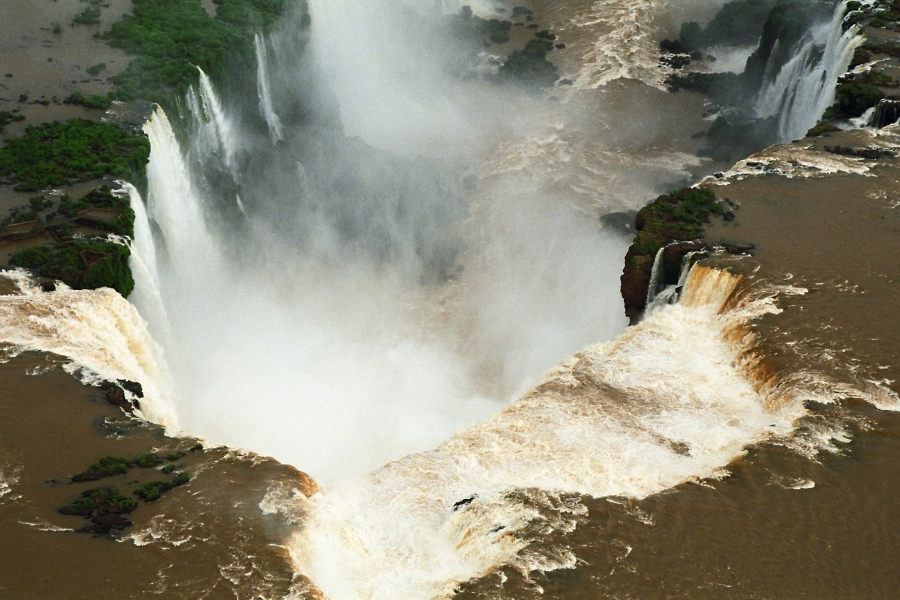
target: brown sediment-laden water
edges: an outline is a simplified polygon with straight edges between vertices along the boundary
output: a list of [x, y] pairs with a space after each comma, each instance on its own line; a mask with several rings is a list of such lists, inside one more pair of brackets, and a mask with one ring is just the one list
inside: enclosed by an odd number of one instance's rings
[[[731, 168], [698, 156], [711, 107], [697, 93], [668, 94], [657, 45], [686, 19], [708, 20], [715, 11], [697, 2], [579, 2], [527, 4], [509, 44], [526, 39], [532, 23], [557, 35], [554, 59], [569, 84], [529, 94], [476, 79], [458, 81], [427, 65], [433, 48], [390, 20], [413, 10], [399, 2], [370, 10], [362, 3], [313, 1], [310, 45], [342, 133], [291, 124], [295, 42], [289, 29], [255, 38], [259, 106], [239, 107], [203, 72], [175, 111], [156, 108], [142, 129], [152, 143], [145, 196], [124, 185], [136, 215], [131, 264], [137, 287], [127, 301], [110, 289], [80, 290], [44, 285], [22, 271], [6, 272], [0, 304], [2, 421], [0, 436], [0, 597], [89, 598], [93, 597], [405, 599], [464, 598], [889, 598], [899, 582], [892, 563], [900, 542], [891, 521], [899, 491], [892, 475], [898, 454], [898, 214], [897, 140], [892, 128], [835, 133], [769, 149]], [[617, 284], [632, 231], [600, 216], [637, 210], [655, 195], [720, 170], [703, 182], [735, 216], [704, 225], [706, 243], [751, 251], [739, 257], [717, 249], [686, 263], [679, 284], [627, 329]], [[99, 488], [112, 488], [134, 501], [75, 515], [58, 512]], [[105, 456], [117, 457], [124, 473], [72, 483]], [[475, 2], [479, 15], [508, 17], [513, 7]], [[173, 482], [158, 498], [139, 492], [154, 482]], [[447, 162], [452, 178], [428, 161]]]

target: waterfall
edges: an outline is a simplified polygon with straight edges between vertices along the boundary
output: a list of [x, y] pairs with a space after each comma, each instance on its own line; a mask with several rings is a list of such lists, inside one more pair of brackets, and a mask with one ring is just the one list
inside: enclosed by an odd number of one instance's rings
[[[149, 192], [147, 217], [159, 225], [168, 256], [178, 258], [169, 262], [188, 279], [196, 269], [205, 265], [212, 268], [217, 253], [216, 246], [209, 232], [203, 212], [203, 204], [193, 184], [181, 149], [168, 118], [162, 108], [158, 106], [143, 128], [151, 143], [151, 151], [147, 169]], [[151, 236], [136, 232], [141, 250], [141, 257], [147, 260], [150, 255]]]
[[757, 116], [761, 118], [776, 116], [778, 120], [778, 141], [785, 142], [800, 138], [815, 124], [827, 108], [834, 102], [837, 78], [846, 71], [855, 50], [863, 41], [859, 26], [855, 25], [844, 31], [842, 25], [847, 6], [846, 2], [837, 5], [830, 21], [813, 26], [796, 45], [792, 53], [792, 58], [776, 72], [772, 62], [778, 53], [773, 51], [766, 72], [763, 86], [755, 100]]
[[148, 321], [153, 338], [163, 344], [172, 337], [168, 329], [168, 322], [163, 301], [159, 287], [160, 279], [157, 263], [157, 254], [145, 205], [138, 191], [133, 185], [126, 182], [119, 182], [130, 201], [130, 205], [135, 215], [134, 238], [129, 244], [130, 253], [129, 264], [136, 285], [128, 299]]
[[660, 282], [665, 247], [660, 247], [655, 255], [653, 264], [652, 266], [650, 280], [648, 286], [647, 297], [645, 306], [650, 306], [656, 296]]
[[140, 401], [139, 416], [164, 426], [174, 434], [178, 427], [178, 420], [172, 398], [170, 377], [160, 348], [150, 335], [146, 323], [135, 307], [112, 289], [73, 290], [60, 283], [54, 292], [42, 292], [23, 271], [11, 274], [17, 281], [20, 293], [0, 296], [0, 342], [12, 346], [13, 354], [22, 350], [42, 351], [62, 356], [69, 360], [63, 368], [89, 384], [123, 379], [140, 382], [144, 396]]
[[265, 120], [269, 128], [273, 144], [283, 139], [281, 122], [273, 107], [271, 93], [268, 69], [268, 61], [265, 40], [258, 32], [254, 38], [257, 63], [257, 86], [260, 114]]
[[[216, 92], [207, 74], [198, 66], [200, 87], [200, 98], [204, 112], [210, 123], [214, 126], [215, 136], [218, 142], [219, 148], [222, 153], [222, 160], [231, 172], [237, 182], [239, 179], [239, 173], [235, 159], [239, 136], [236, 127], [226, 113]], [[194, 116], [198, 116], [195, 111]]]
[[[681, 269], [678, 281], [675, 285], [671, 285], [659, 291], [651, 299], [648, 292], [648, 302], [645, 312], [651, 312], [658, 309], [663, 306], [677, 302], [680, 298], [688, 281], [695, 258], [701, 252], [695, 251], [689, 251], [683, 256]], [[659, 266], [654, 260], [654, 273], [659, 270]], [[656, 285], [657, 290], [659, 287], [659, 276], [657, 276]], [[653, 274], [651, 274], [651, 283], [653, 280]]]
[[645, 497], [691, 479], [711, 476], [757, 441], [790, 434], [804, 410], [799, 400], [771, 409], [741, 367], [740, 355], [753, 336], [729, 338], [726, 333], [738, 324], [777, 310], [769, 297], [733, 302], [741, 278], [725, 271], [694, 267], [687, 279], [685, 301], [660, 308], [612, 342], [588, 347], [557, 366], [530, 392], [488, 420], [464, 430], [433, 451], [409, 456], [387, 465], [363, 479], [313, 496], [305, 506], [304, 528], [291, 543], [299, 567], [330, 600], [427, 599], [450, 593], [457, 583], [483, 574], [504, 563], [524, 571], [574, 567], [575, 557], [568, 549], [530, 543], [545, 539], [549, 530], [571, 531], [586, 510], [572, 495]]

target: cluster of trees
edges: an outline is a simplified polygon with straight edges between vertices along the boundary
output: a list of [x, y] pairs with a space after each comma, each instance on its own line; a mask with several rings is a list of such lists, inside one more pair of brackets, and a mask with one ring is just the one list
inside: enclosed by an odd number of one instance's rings
[[552, 85], [558, 77], [556, 66], [547, 59], [547, 54], [553, 46], [550, 42], [539, 37], [535, 37], [528, 41], [522, 50], [513, 51], [498, 71], [498, 76], [503, 80], [520, 82], [541, 87]]
[[[197, 0], [133, 0], [133, 15], [125, 15], [103, 36], [109, 44], [136, 56], [123, 72], [112, 78], [119, 88], [110, 94], [113, 99], [130, 100], [140, 98], [163, 103], [174, 94], [183, 93], [197, 78], [197, 65], [208, 72], [218, 72], [233, 51], [249, 52], [252, 44], [252, 28], [271, 26], [285, 8], [286, 0], [217, 0], [217, 17], [212, 19]], [[309, 23], [307, 12], [304, 23]]]
[[83, 119], [75, 119], [65, 122], [56, 121], [28, 127], [24, 136], [7, 140], [5, 145], [0, 151], [0, 176], [9, 176], [19, 183], [13, 188], [17, 191], [36, 191], [49, 186], [66, 184], [76, 180], [86, 180], [108, 176], [120, 177], [133, 181], [139, 180], [138, 174], [142, 173], [149, 158], [150, 148], [149, 140], [143, 135], [132, 134], [113, 124]]
[[66, 244], [58, 243], [51, 246], [39, 246], [20, 251], [12, 256], [9, 261], [10, 265], [32, 270], [41, 276], [62, 281], [74, 289], [95, 289], [101, 287], [110, 287], [126, 297], [134, 290], [134, 281], [128, 265], [129, 251], [126, 246], [102, 239], [86, 239], [73, 241]]

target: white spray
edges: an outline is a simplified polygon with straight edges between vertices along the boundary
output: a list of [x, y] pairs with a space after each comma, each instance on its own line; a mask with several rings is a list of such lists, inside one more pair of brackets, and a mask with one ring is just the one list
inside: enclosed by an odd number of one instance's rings
[[[837, 78], [846, 71], [855, 50], [864, 39], [858, 26], [854, 25], [845, 32], [841, 26], [847, 8], [846, 3], [841, 3], [836, 8], [830, 21], [811, 28], [793, 50], [791, 58], [773, 78], [769, 71], [772, 66], [768, 66], [763, 88], [756, 99], [756, 111], [760, 118], [778, 116], [778, 141], [785, 142], [802, 137], [818, 120], [827, 108], [834, 102]], [[824, 49], [821, 40], [825, 40]], [[821, 58], [815, 59], [821, 52]]]
[[257, 87], [260, 113], [268, 125], [273, 144], [283, 139], [282, 127], [280, 119], [274, 110], [270, 85], [268, 67], [268, 61], [265, 38], [261, 34], [256, 34], [254, 40], [257, 63]]
[[458, 582], [482, 575], [499, 564], [511, 564], [525, 572], [575, 566], [570, 551], [542, 546], [521, 551], [553, 529], [571, 530], [584, 510], [577, 501], [565, 499], [565, 494], [643, 497], [691, 479], [711, 476], [743, 452], [747, 445], [774, 435], [789, 435], [795, 419], [805, 412], [798, 401], [770, 410], [738, 366], [739, 348], [724, 341], [728, 327], [776, 310], [769, 297], [720, 313], [740, 278], [721, 272], [698, 268], [689, 280], [685, 303], [663, 307], [614, 341], [586, 348], [551, 371], [535, 389], [489, 420], [463, 431], [435, 450], [393, 462], [360, 481], [312, 497], [302, 533], [296, 536], [292, 547], [299, 566], [331, 600], [427, 599], [450, 593]]

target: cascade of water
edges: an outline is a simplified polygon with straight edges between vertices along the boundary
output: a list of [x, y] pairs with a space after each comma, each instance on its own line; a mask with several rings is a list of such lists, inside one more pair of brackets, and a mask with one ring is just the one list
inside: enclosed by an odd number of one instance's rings
[[407, 598], [424, 599], [450, 592], [457, 582], [481, 575], [499, 564], [511, 564], [525, 571], [573, 566], [575, 558], [565, 550], [527, 547], [553, 529], [571, 530], [585, 507], [559, 493], [642, 497], [668, 488], [688, 479], [710, 476], [742, 453], [747, 445], [770, 436], [787, 435], [804, 409], [799, 401], [771, 411], [738, 365], [739, 348], [727, 342], [723, 332], [736, 321], [743, 322], [776, 309], [769, 298], [750, 301], [723, 313], [724, 302], [733, 295], [740, 278], [727, 272], [694, 268], [687, 282], [687, 303], [664, 306], [614, 341], [586, 348], [551, 371], [535, 389], [490, 419], [463, 431], [435, 450], [392, 462], [363, 480], [312, 497], [302, 531], [291, 544], [299, 566], [331, 600]]
[[[168, 255], [179, 259], [169, 262], [169, 266], [181, 271], [182, 277], [189, 278], [195, 269], [215, 262], [216, 246], [210, 234], [203, 214], [202, 203], [193, 185], [180, 147], [168, 118], [161, 107], [157, 107], [143, 128], [151, 143], [151, 151], [147, 169], [149, 192], [147, 216], [159, 225]], [[141, 258], [149, 259], [152, 236], [137, 231], [136, 243], [141, 245]]]
[[129, 197], [131, 207], [135, 215], [134, 238], [130, 245], [131, 254], [129, 258], [129, 265], [135, 281], [135, 286], [129, 300], [147, 321], [154, 339], [165, 346], [171, 341], [172, 337], [160, 288], [160, 277], [157, 261], [157, 253], [145, 205], [137, 189], [129, 183], [119, 182]]
[[[671, 285], [660, 291], [648, 302], [646, 312], [651, 312], [661, 307], [678, 301], [683, 291], [689, 277], [694, 260], [694, 258], [699, 253], [695, 251], [689, 251], [683, 258], [678, 282], [674, 285]], [[660, 285], [657, 280], [657, 287]]]
[[171, 382], [161, 349], [150, 335], [146, 323], [134, 306], [112, 289], [73, 290], [60, 283], [54, 292], [45, 293], [33, 286], [29, 276], [21, 274], [18, 281], [20, 293], [0, 296], [0, 341], [22, 349], [47, 352], [63, 356], [72, 361], [63, 367], [70, 373], [79, 374], [86, 383], [97, 384], [102, 381], [129, 380], [141, 383], [144, 396], [140, 401], [139, 416], [175, 431], [178, 426], [176, 411], [171, 399]]
[[283, 139], [281, 120], [274, 111], [269, 78], [267, 52], [265, 39], [257, 33], [254, 39], [257, 63], [257, 86], [260, 114], [265, 120], [269, 128], [273, 144]]
[[[855, 25], [844, 31], [842, 25], [843, 17], [847, 9], [847, 2], [837, 5], [830, 21], [812, 27], [797, 44], [789, 61], [775, 74], [772, 64], [767, 66], [764, 84], [755, 101], [757, 116], [761, 118], [776, 116], [778, 120], [778, 140], [784, 142], [799, 138], [815, 124], [824, 112], [834, 101], [837, 78], [846, 71], [855, 50], [863, 40], [859, 27]], [[773, 58], [778, 54], [772, 51]]]
[[652, 305], [653, 301], [657, 294], [659, 287], [661, 276], [664, 248], [665, 247], [660, 247], [655, 256], [651, 271], [651, 274], [647, 292], [646, 307]]
[[204, 111], [210, 122], [214, 125], [216, 134], [222, 154], [222, 159], [237, 181], [239, 174], [235, 160], [235, 156], [238, 146], [239, 135], [233, 122], [229, 119], [209, 78], [205, 72], [199, 68], [200, 97]]

